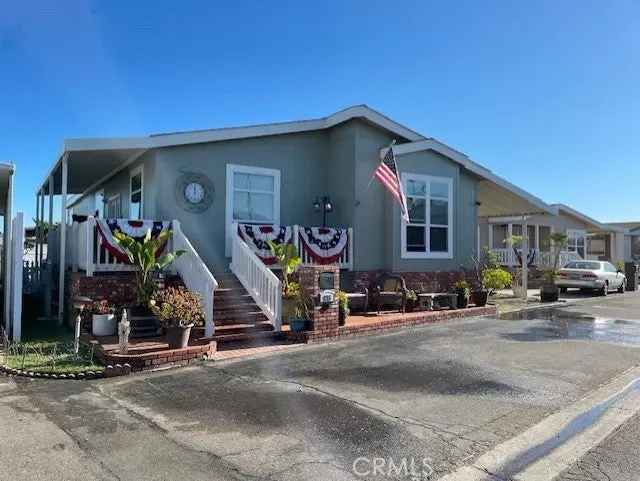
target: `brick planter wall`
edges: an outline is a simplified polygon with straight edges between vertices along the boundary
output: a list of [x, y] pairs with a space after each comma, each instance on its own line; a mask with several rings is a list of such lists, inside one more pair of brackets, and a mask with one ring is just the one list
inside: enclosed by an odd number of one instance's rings
[[[332, 272], [334, 275], [334, 284], [333, 288], [337, 290], [340, 284], [340, 271], [338, 265], [325, 265], [321, 266], [310, 266], [299, 269], [298, 274], [298, 280], [300, 284], [312, 298], [317, 303], [320, 294], [319, 281], [320, 274], [324, 272]], [[322, 306], [316, 305], [311, 314], [311, 331], [319, 335], [330, 336], [335, 336], [339, 325], [337, 300], [330, 306]]]
[[106, 300], [117, 305], [127, 305], [133, 303], [136, 298], [135, 279], [134, 274], [130, 272], [110, 273], [100, 273], [91, 277], [79, 272], [69, 272], [66, 277], [66, 288], [67, 298], [70, 299], [76, 296], [85, 296], [90, 298], [95, 301], [102, 300]]
[[189, 345], [183, 349], [163, 349], [146, 352], [139, 354], [132, 353], [124, 354], [120, 354], [113, 352], [106, 352], [98, 341], [94, 339], [86, 339], [83, 342], [94, 346], [94, 352], [96, 357], [101, 363], [106, 365], [127, 364], [131, 366], [131, 371], [135, 371], [150, 370], [170, 366], [181, 366], [190, 364], [198, 361], [204, 358], [213, 358], [217, 349], [217, 345], [215, 341], [197, 341]]

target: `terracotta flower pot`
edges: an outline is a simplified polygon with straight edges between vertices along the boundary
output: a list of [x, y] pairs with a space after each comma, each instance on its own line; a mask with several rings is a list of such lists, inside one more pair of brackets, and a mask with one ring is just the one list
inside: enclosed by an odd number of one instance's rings
[[194, 324], [191, 324], [187, 326], [171, 326], [165, 328], [166, 335], [166, 339], [170, 349], [179, 349], [187, 347], [191, 330]]

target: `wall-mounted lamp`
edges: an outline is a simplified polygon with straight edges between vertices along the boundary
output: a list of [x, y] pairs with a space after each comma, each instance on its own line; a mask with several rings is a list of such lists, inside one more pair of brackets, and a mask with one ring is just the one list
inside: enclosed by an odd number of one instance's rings
[[326, 223], [327, 213], [333, 212], [333, 205], [330, 200], [329, 196], [323, 196], [320, 200], [317, 196], [313, 204], [314, 210], [317, 212], [323, 212], [323, 222], [322, 226], [326, 228]]

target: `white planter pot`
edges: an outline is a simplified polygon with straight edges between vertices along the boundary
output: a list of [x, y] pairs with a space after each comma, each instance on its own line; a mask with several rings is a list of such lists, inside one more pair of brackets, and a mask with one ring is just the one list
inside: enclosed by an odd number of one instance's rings
[[95, 336], [112, 336], [116, 334], [116, 319], [114, 314], [94, 314], [92, 321], [92, 334]]

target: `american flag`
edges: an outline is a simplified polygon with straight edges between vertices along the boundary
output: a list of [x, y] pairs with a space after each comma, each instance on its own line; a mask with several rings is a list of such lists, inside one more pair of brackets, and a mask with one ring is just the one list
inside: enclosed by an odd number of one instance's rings
[[400, 206], [402, 218], [405, 222], [409, 222], [406, 198], [399, 177], [395, 157], [393, 150], [393, 144], [388, 149], [380, 164], [375, 170], [374, 175], [393, 196]]

